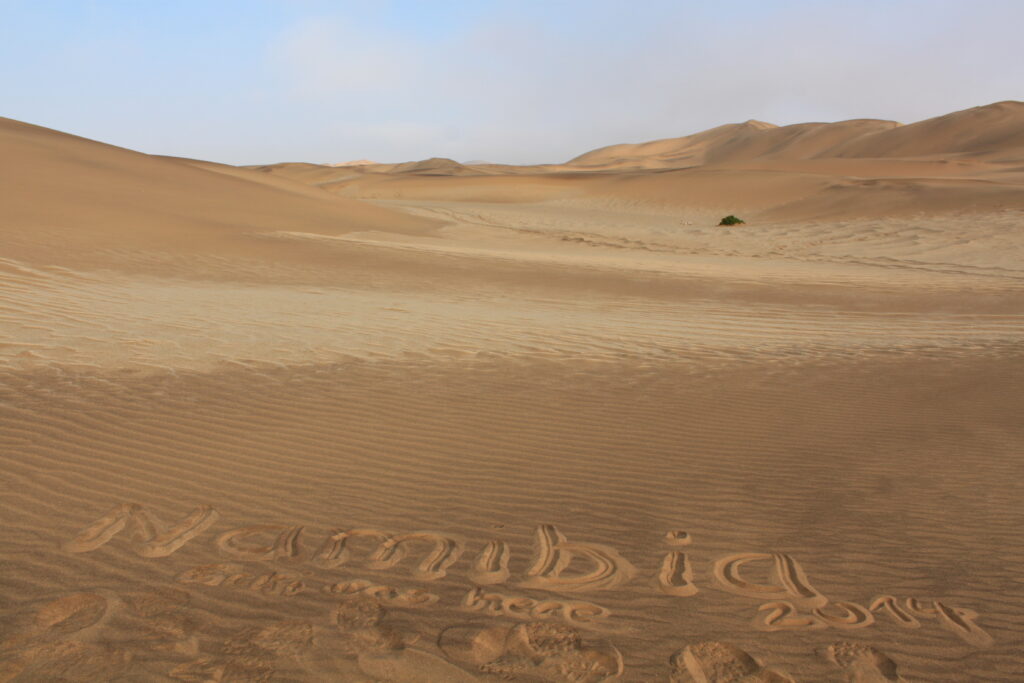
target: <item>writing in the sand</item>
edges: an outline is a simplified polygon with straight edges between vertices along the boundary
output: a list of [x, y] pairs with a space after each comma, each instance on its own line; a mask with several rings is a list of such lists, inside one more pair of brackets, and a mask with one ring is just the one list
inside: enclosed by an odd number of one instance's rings
[[[391, 607], [414, 608], [436, 604], [440, 596], [417, 588], [403, 589], [370, 579], [325, 580], [317, 584], [288, 571], [249, 571], [241, 562], [277, 562], [291, 567], [302, 565], [328, 571], [351, 565], [356, 555], [362, 556], [361, 566], [373, 572], [405, 570], [408, 577], [425, 582], [443, 580], [465, 556], [468, 545], [464, 539], [441, 531], [390, 532], [372, 528], [334, 529], [314, 543], [308, 543], [303, 526], [283, 524], [258, 524], [231, 528], [212, 537], [218, 553], [232, 561], [190, 568], [177, 576], [181, 583], [230, 587], [286, 597], [314, 590], [343, 597], [363, 593]], [[536, 527], [532, 561], [520, 576], [510, 572], [511, 547], [503, 540], [487, 540], [462, 567], [463, 577], [473, 584], [461, 601], [461, 608], [487, 615], [526, 619], [559, 619], [583, 627], [610, 617], [610, 611], [591, 602], [569, 599], [546, 600], [491, 590], [492, 585], [569, 595], [613, 591], [634, 581], [640, 573], [634, 564], [609, 545], [571, 540], [554, 525], [543, 524]], [[921, 628], [921, 620], [933, 620], [971, 645], [982, 647], [991, 644], [991, 638], [977, 623], [978, 613], [941, 600], [879, 595], [866, 604], [830, 599], [813, 587], [800, 563], [788, 553], [736, 553], [714, 560], [711, 573], [714, 588], [760, 602], [753, 624], [759, 630], [860, 629], [872, 626], [882, 614], [902, 628]], [[126, 531], [136, 553], [149, 558], [168, 557], [215, 525], [221, 516], [212, 506], [200, 506], [174, 524], [164, 524], [153, 512], [138, 504], [119, 504], [63, 545], [71, 553], [92, 552]], [[684, 531], [669, 531], [664, 535], [659, 568], [653, 582], [666, 597], [687, 598], [700, 592], [687, 551], [693, 539]], [[766, 578], [750, 580], [755, 565]]]

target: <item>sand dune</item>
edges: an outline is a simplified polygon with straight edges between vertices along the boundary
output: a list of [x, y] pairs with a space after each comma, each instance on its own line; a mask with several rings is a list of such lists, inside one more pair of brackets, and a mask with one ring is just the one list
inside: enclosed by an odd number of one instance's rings
[[480, 171], [472, 169], [450, 159], [442, 158], [433, 158], [421, 161], [398, 164], [389, 167], [386, 172], [402, 174], [449, 175], [479, 175]]
[[581, 155], [570, 160], [567, 165], [599, 167], [621, 165], [630, 161], [639, 161], [648, 165], [659, 165], [667, 167], [682, 167], [700, 165], [704, 162], [709, 152], [721, 145], [739, 139], [754, 137], [759, 133], [777, 128], [772, 124], [751, 120], [741, 124], [728, 124], [689, 136], [654, 141], [636, 144], [623, 144], [604, 147]]
[[[662, 208], [696, 210], [709, 216], [740, 212], [760, 222], [851, 219], [971, 211], [979, 213], [1024, 208], [1024, 102], [1002, 102], [903, 126], [893, 121], [863, 120], [778, 126], [757, 121], [726, 125], [685, 137], [605, 147], [581, 155], [564, 164], [527, 167], [457, 165], [449, 160], [429, 160], [409, 164], [364, 166], [356, 170], [288, 164], [259, 167], [262, 172], [310, 183], [336, 194], [359, 199], [439, 199], [480, 202], [530, 202], [586, 198], [609, 198]], [[460, 175], [457, 183], [437, 176]]]
[[[1004, 103], [907, 126], [874, 120], [778, 127], [750, 121], [675, 140], [604, 148], [559, 166], [461, 165], [451, 160], [344, 166], [291, 163], [246, 168], [142, 154], [12, 121], [1, 120], [0, 325], [0, 681], [352, 681], [403, 683], [466, 681], [998, 681], [1019, 679], [1024, 631], [1021, 387], [1024, 383], [1024, 169], [1015, 149], [1018, 103]], [[723, 229], [717, 219], [738, 210], [749, 223]]]
[[835, 123], [817, 123], [799, 124], [780, 127], [757, 121], [727, 125], [689, 136], [630, 145], [614, 145], [583, 154], [566, 163], [571, 166], [614, 168], [681, 168], [710, 164], [751, 161], [761, 159], [780, 159], [789, 160], [833, 157], [835, 151], [850, 143], [899, 126], [896, 122], [875, 120], [853, 120]]
[[947, 156], [981, 157], [997, 161], [1021, 162], [1024, 158], [1024, 102], [1007, 101], [962, 111], [882, 132], [875, 135], [850, 141], [834, 151], [835, 156], [876, 157], [914, 157], [940, 155]]
[[632, 163], [645, 167], [675, 168], [706, 164], [751, 161], [757, 159], [866, 158], [898, 158], [934, 156], [979, 157], [1000, 161], [1021, 161], [1024, 157], [1024, 102], [1006, 101], [953, 113], [908, 125], [901, 125], [897, 122], [865, 119], [828, 123], [799, 124], [780, 127], [757, 121], [723, 126], [690, 136], [644, 143], [605, 147], [579, 156], [569, 161], [569, 165], [592, 167], [608, 166], [619, 167]]
[[276, 179], [272, 180], [230, 167], [201, 166], [191, 163], [146, 155], [3, 118], [0, 122], [0, 141], [6, 170], [0, 192], [5, 218], [0, 226], [8, 253], [69, 264], [76, 257], [97, 259], [128, 250], [157, 250], [179, 254], [200, 253], [211, 254], [222, 248], [259, 253], [267, 248], [251, 236], [267, 230], [299, 229], [328, 234], [358, 229], [417, 231], [430, 228], [427, 222]]

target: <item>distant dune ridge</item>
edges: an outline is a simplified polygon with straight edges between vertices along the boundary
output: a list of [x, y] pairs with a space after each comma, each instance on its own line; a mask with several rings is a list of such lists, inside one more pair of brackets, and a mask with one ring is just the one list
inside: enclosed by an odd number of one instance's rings
[[665, 168], [677, 168], [682, 166], [771, 159], [788, 160], [841, 158], [876, 158], [954, 156], [961, 158], [982, 158], [1014, 162], [1024, 161], [1024, 102], [1007, 101], [961, 111], [908, 125], [902, 125], [894, 121], [858, 119], [833, 123], [810, 123], [779, 126], [758, 121], [726, 125], [689, 136], [629, 145], [613, 145], [588, 152], [569, 161], [568, 165], [587, 166], [620, 165], [632, 162]]
[[900, 125], [894, 122], [873, 120], [853, 120], [836, 123], [809, 123], [780, 127], [757, 121], [726, 125], [690, 136], [633, 145], [618, 145], [589, 152], [568, 162], [572, 165], [590, 166], [635, 164], [652, 168], [676, 168], [726, 162], [738, 162], [765, 159], [793, 160], [817, 158], [827, 158], [833, 150], [847, 142], [893, 128]]
[[451, 159], [435, 158], [414, 162], [410, 162], [391, 165], [386, 172], [398, 174], [402, 173], [436, 175], [454, 175], [477, 174], [479, 173]]
[[[278, 163], [257, 168], [262, 171], [291, 178], [346, 196], [378, 199], [442, 197], [488, 201], [527, 201], [595, 197], [731, 213], [738, 210], [760, 220], [799, 220], [972, 210], [977, 211], [1024, 208], [1024, 103], [1009, 101], [974, 108], [907, 125], [891, 121], [868, 119], [780, 126], [758, 121], [724, 125], [684, 137], [601, 147], [559, 164], [516, 166], [493, 164], [464, 165], [447, 159], [336, 168]], [[444, 180], [443, 176], [460, 176], [459, 184]]]

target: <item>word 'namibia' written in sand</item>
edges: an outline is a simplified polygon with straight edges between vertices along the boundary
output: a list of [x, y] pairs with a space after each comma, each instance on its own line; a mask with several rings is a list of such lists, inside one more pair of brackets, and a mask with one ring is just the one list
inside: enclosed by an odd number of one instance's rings
[[[438, 603], [441, 596], [421, 588], [404, 588], [365, 578], [317, 579], [307, 570], [300, 575], [288, 570], [298, 565], [327, 572], [354, 564], [356, 554], [362, 555], [360, 566], [373, 571], [404, 571], [408, 578], [432, 583], [449, 577], [456, 565], [470, 584], [457, 607], [481, 614], [527, 620], [560, 620], [582, 628], [595, 627], [611, 617], [609, 609], [575, 597], [580, 594], [615, 591], [635, 580], [639, 573], [635, 565], [609, 545], [571, 540], [552, 524], [537, 526], [531, 564], [517, 577], [510, 570], [511, 549], [505, 541], [489, 540], [461, 565], [468, 545], [464, 539], [438, 530], [394, 533], [372, 528], [335, 529], [316, 542], [309, 542], [301, 525], [259, 524], [231, 528], [212, 537], [216, 551], [228, 561], [188, 568], [176, 576], [181, 584], [227, 587], [286, 597], [313, 592], [342, 597], [365, 595], [391, 607], [414, 609]], [[975, 647], [990, 646], [992, 639], [977, 623], [976, 611], [950, 605], [945, 600], [879, 595], [866, 604], [830, 599], [813, 587], [799, 561], [785, 553], [748, 552], [732, 554], [713, 560], [711, 575], [714, 588], [760, 602], [752, 626], [763, 631], [826, 629], [856, 630], [871, 627], [882, 614], [904, 629], [920, 628], [923, 621], [933, 621]], [[167, 558], [217, 524], [221, 516], [212, 506], [200, 506], [175, 524], [165, 524], [151, 511], [138, 504], [122, 504], [115, 507], [62, 545], [70, 553], [85, 553], [101, 548], [123, 532], [138, 555], [149, 558]], [[664, 534], [661, 563], [654, 582], [663, 595], [682, 600], [700, 593], [686, 548], [693, 541], [685, 531], [670, 531]], [[559, 594], [557, 599], [540, 599], [514, 593], [520, 589]], [[767, 571], [767, 579], [749, 580], [755, 566]], [[266, 562], [280, 562], [284, 568], [267, 572]]]

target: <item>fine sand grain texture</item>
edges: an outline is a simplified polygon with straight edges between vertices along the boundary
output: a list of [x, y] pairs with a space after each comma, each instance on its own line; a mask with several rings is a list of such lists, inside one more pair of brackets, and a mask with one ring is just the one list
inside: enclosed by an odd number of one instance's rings
[[[560, 165], [520, 168], [437, 159], [401, 164], [287, 164], [250, 168], [144, 155], [17, 122], [0, 120], [0, 201], [0, 681], [565, 681], [1024, 681], [1024, 504], [1024, 105], [1010, 101], [907, 126], [877, 120], [779, 127], [757, 122], [730, 125], [685, 138], [603, 148]], [[717, 227], [727, 212], [746, 218], [745, 226]]]

